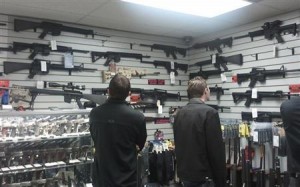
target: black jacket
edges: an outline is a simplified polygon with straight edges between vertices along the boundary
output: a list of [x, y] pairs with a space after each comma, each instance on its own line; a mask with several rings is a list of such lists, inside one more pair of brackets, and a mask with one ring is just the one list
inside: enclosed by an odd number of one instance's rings
[[205, 181], [206, 176], [213, 179], [217, 187], [224, 187], [226, 174], [225, 163], [225, 149], [222, 137], [221, 127], [218, 112], [211, 107], [205, 104], [200, 99], [192, 98], [187, 105], [179, 110], [175, 117], [174, 128], [175, 149], [177, 164], [178, 162], [178, 176], [184, 181]]
[[300, 97], [295, 97], [297, 98], [292, 98], [289, 100], [284, 101], [281, 105], [280, 109], [283, 122], [286, 135], [287, 145], [287, 153], [288, 167], [288, 171], [291, 173], [300, 173], [300, 120]]
[[109, 99], [106, 103], [93, 109], [90, 113], [90, 131], [96, 151], [93, 169], [93, 183], [95, 187], [136, 187], [137, 183], [137, 153], [136, 144], [141, 150], [143, 147], [147, 136], [145, 119], [143, 114], [135, 110], [124, 101]]

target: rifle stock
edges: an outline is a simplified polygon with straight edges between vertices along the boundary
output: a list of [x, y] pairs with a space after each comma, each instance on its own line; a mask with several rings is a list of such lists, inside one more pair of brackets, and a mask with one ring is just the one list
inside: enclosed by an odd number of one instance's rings
[[31, 65], [32, 64], [17, 62], [4, 61], [3, 63], [4, 67], [3, 66], [4, 70], [3, 68], [5, 74], [8, 74], [23, 70], [30, 69]]

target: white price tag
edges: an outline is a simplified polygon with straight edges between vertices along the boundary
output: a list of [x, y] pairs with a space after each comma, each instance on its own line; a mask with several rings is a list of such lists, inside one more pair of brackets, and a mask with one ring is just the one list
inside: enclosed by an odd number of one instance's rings
[[175, 84], [176, 81], [175, 76], [175, 72], [170, 72], [170, 81], [172, 85]]
[[86, 183], [86, 187], [93, 187], [92, 183]]
[[171, 66], [171, 70], [174, 70], [175, 68], [174, 61], [169, 62], [172, 64], [170, 64]]
[[257, 88], [253, 88], [252, 91], [252, 93], [251, 98], [256, 99], [257, 97]]
[[74, 56], [72, 54], [68, 53], [67, 53], [65, 54], [64, 55], [64, 67], [67, 68], [71, 69], [74, 68]]
[[273, 136], [273, 146], [275, 147], [279, 147], [279, 136]]
[[57, 45], [56, 40], [52, 40], [50, 41], [51, 45], [51, 50], [57, 50]]
[[254, 131], [253, 134], [253, 140], [254, 142], [258, 142], [258, 131]]
[[227, 78], [225, 74], [223, 73], [220, 74], [221, 78], [222, 83], [223, 82], [227, 82]]
[[36, 88], [40, 89], [44, 89], [44, 81], [37, 81]]
[[252, 108], [252, 118], [257, 118], [258, 117], [258, 113], [257, 108]]
[[216, 54], [215, 54], [211, 56], [212, 62], [212, 64], [215, 64], [216, 62]]
[[41, 65], [41, 71], [43, 72], [47, 72], [47, 62], [45, 61], [40, 61]]
[[163, 112], [163, 110], [162, 105], [159, 105], [158, 108], [158, 114], [162, 114]]

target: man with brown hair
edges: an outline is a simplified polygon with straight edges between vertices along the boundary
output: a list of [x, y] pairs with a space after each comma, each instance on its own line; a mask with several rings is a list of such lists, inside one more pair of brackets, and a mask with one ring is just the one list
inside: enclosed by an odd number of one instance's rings
[[188, 82], [188, 86], [187, 93], [188, 91], [189, 102], [186, 106], [182, 107], [175, 116], [174, 125], [175, 152], [178, 165], [178, 176], [183, 181], [184, 187], [199, 187], [206, 182], [207, 177], [213, 179], [216, 187], [224, 187], [225, 185], [226, 170], [225, 165], [225, 149], [222, 137], [221, 127], [218, 112], [204, 103], [209, 100], [210, 95], [210, 91], [205, 80], [201, 77], [196, 77]]
[[143, 114], [133, 109], [125, 100], [130, 93], [130, 82], [125, 76], [117, 74], [112, 79], [110, 82], [108, 91], [109, 93], [109, 97], [106, 103], [93, 109], [90, 114], [90, 131], [96, 152], [95, 153], [93, 168], [93, 183], [94, 187], [137, 187], [137, 146], [141, 151], [144, 146], [147, 136], [145, 119]]

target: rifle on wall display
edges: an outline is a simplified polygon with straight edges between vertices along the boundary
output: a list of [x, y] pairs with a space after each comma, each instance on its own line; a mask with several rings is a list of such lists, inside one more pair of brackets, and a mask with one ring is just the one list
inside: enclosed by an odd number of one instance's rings
[[97, 70], [98, 69], [84, 68], [84, 65], [82, 64], [78, 66], [74, 66], [73, 68], [65, 68], [65, 66], [61, 64], [51, 64], [51, 62], [49, 61], [37, 59], [33, 59], [35, 60], [31, 63], [13, 62], [8, 61], [4, 61], [3, 66], [4, 64], [4, 73], [7, 74], [13, 73], [19, 71], [27, 69], [29, 70], [29, 74], [28, 78], [32, 79], [36, 74], [44, 75], [48, 74], [50, 70], [67, 71], [69, 71], [69, 74], [70, 76], [72, 71], [77, 71], [81, 72], [82, 71], [86, 71], [93, 72]]
[[220, 96], [223, 95], [224, 95], [224, 91], [227, 90], [229, 90], [229, 88], [226, 88], [218, 87], [216, 84], [215, 87], [209, 87], [211, 93], [216, 93], [216, 96], [217, 100], [220, 100]]
[[166, 68], [169, 75], [172, 72], [174, 72], [176, 76], [178, 75], [178, 71], [177, 70], [179, 69], [185, 72], [186, 73], [188, 69], [188, 64], [181, 64], [176, 62], [164, 61], [158, 61], [156, 60], [152, 62], [150, 61], [141, 61], [141, 63], [147, 64], [151, 64], [155, 66], [156, 69], [159, 66], [165, 67], [165, 70]]
[[178, 48], [180, 47], [166, 45], [158, 44], [149, 45], [145, 44], [140, 44], [140, 46], [145, 47], [150, 47], [152, 52], [155, 48], [155, 50], [160, 50], [164, 51], [167, 57], [170, 57], [170, 55], [174, 58], [172, 59], [177, 59], [177, 58], [176, 54], [178, 53], [182, 55], [184, 58], [186, 55], [186, 49], [184, 48]]
[[143, 59], [144, 58], [150, 58], [150, 56], [140, 54], [136, 53], [132, 53], [118, 52], [109, 52], [111, 51], [105, 52], [100, 52], [92, 51], [91, 54], [92, 62], [95, 62], [101, 58], [106, 58], [106, 62], [105, 60], [104, 66], [108, 66], [111, 61], [112, 63], [112, 61], [117, 63], [121, 61], [121, 58], [130, 58], [139, 59], [141, 62]]
[[228, 47], [232, 47], [233, 38], [231, 37], [227, 38], [222, 39], [218, 38], [214, 40], [202, 43], [197, 43], [193, 45], [190, 49], [197, 49], [206, 48], [206, 51], [210, 50], [212, 51], [216, 49], [219, 52], [217, 53], [222, 53], [221, 45], [223, 45], [223, 47], [228, 46]]
[[296, 23], [282, 26], [282, 21], [278, 20], [276, 20], [272, 22], [265, 22], [263, 26], [262, 25], [262, 30], [261, 30], [250, 32], [248, 34], [240, 36], [234, 37], [234, 39], [239, 39], [249, 37], [251, 38], [251, 41], [253, 41], [253, 38], [257, 36], [263, 36], [268, 40], [273, 40], [275, 37], [278, 43], [283, 43], [285, 42], [282, 37], [281, 34], [285, 35], [286, 34], [291, 34], [295, 36], [297, 33], [297, 25]]
[[18, 42], [13, 42], [13, 44], [12, 51], [15, 53], [28, 49], [30, 49], [31, 53], [29, 57], [27, 58], [32, 59], [38, 54], [39, 54], [43, 56], [47, 56], [51, 53], [50, 52], [71, 53], [72, 54], [73, 52], [80, 53], [89, 53], [89, 51], [83, 50], [72, 49], [71, 47], [61, 46], [57, 45], [56, 48], [57, 48], [56, 50], [52, 50], [50, 46], [51, 45], [46, 44], [32, 43], [33, 44]]
[[84, 29], [73, 27], [66, 26], [62, 24], [44, 21], [43, 21], [40, 23], [25, 20], [15, 19], [14, 22], [14, 31], [18, 32], [32, 29], [36, 32], [38, 28], [43, 30], [41, 34], [39, 36], [40, 39], [44, 39], [44, 38], [47, 34], [51, 34], [53, 36], [57, 36], [61, 35], [61, 32], [69, 32], [73, 33], [82, 34], [86, 36], [91, 35], [94, 39], [94, 35], [109, 37], [109, 36], [98, 34], [93, 31], [94, 30], [88, 29]]
[[[291, 72], [299, 72], [300, 70], [300, 69], [286, 70], [285, 69], [283, 64], [279, 69], [267, 70], [264, 68], [252, 68], [251, 72], [247, 73], [237, 74], [236, 77], [236, 82], [239, 84], [250, 79], [249, 87], [252, 88], [254, 87], [257, 81], [261, 82], [265, 82], [267, 76], [282, 76], [284, 79], [286, 75], [286, 73]], [[233, 80], [235, 79], [234, 77]]]
[[243, 58], [242, 54], [239, 54], [226, 57], [224, 56], [219, 56], [217, 53], [216, 55], [212, 55], [210, 60], [201, 61], [194, 64], [188, 66], [191, 67], [199, 66], [201, 67], [205, 65], [213, 64], [216, 68], [221, 69], [222, 66], [225, 71], [228, 71], [228, 67], [225, 65], [229, 62], [233, 64], [242, 65], [243, 63]]
[[245, 92], [232, 92], [232, 96], [233, 96], [234, 103], [238, 103], [241, 100], [246, 99], [245, 106], [248, 107], [250, 106], [252, 102], [259, 103], [262, 101], [262, 98], [279, 98], [288, 97], [289, 100], [291, 96], [300, 96], [295, 94], [286, 93], [282, 91], [269, 92], [267, 91], [261, 91], [257, 92], [257, 97], [255, 98], [251, 97], [255, 94], [252, 93], [252, 90], [248, 90]]
[[199, 72], [191, 73], [189, 75], [189, 79], [193, 79], [195, 77], [200, 76], [205, 79], [208, 79], [209, 76], [215, 75], [219, 75], [226, 72], [231, 72], [231, 70], [224, 71], [219, 69], [215, 70], [212, 70], [202, 71], [202, 67], [200, 67], [200, 71]]

